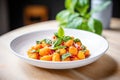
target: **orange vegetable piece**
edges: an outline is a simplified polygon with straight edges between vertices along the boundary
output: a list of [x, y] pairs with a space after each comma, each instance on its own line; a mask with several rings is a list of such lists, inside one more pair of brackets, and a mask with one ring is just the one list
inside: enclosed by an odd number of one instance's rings
[[79, 51], [79, 52], [77, 56], [79, 59], [85, 59], [85, 56], [83, 51]]
[[85, 57], [89, 57], [90, 55], [90, 54], [89, 50], [86, 50], [84, 54], [85, 54]]
[[52, 57], [52, 61], [60, 61], [60, 54], [58, 53], [54, 53]]
[[70, 46], [69, 49], [69, 53], [71, 53], [73, 55], [77, 55], [78, 51], [77, 48], [73, 47], [75, 46]]
[[67, 46], [68, 47], [73, 45], [74, 41], [71, 39], [72, 40], [67, 40], [69, 41], [65, 42], [65, 46]]
[[45, 47], [41, 49], [40, 49], [39, 53], [41, 57], [42, 56], [50, 54], [51, 51], [49, 47]]
[[66, 53], [66, 49], [60, 49], [60, 55], [62, 55]]
[[42, 46], [41, 44], [40, 44], [36, 44], [36, 46], [34, 46], [31, 48], [37, 50], [43, 47]]
[[52, 61], [52, 55], [48, 55], [41, 57], [40, 60], [51, 61]]
[[30, 58], [35, 59], [39, 59], [39, 54], [37, 53], [32, 53], [28, 55]]
[[81, 42], [76, 42], [77, 45], [81, 46], [82, 45]]
[[41, 45], [44, 47], [50, 46], [43, 41]]
[[62, 61], [70, 61], [70, 57], [67, 57], [67, 58]]
[[76, 56], [75, 55], [74, 57], [70, 59], [73, 61], [78, 60], [80, 59]]

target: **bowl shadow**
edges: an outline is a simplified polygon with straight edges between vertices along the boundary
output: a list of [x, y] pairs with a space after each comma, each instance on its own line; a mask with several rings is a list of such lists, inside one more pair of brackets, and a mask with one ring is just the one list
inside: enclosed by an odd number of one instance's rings
[[[79, 79], [79, 80], [83, 80], [86, 79], [81, 76], [84, 75], [84, 77], [97, 80], [100, 79], [102, 79], [110, 76], [114, 74], [117, 70], [118, 66], [116, 61], [110, 56], [106, 54], [104, 55], [99, 59], [95, 62], [86, 66], [81, 67], [73, 69], [64, 69], [60, 70], [48, 69], [41, 68], [33, 66], [29, 64], [23, 63], [25, 62], [20, 62], [21, 68], [21, 69], [27, 76], [40, 78], [41, 79], [45, 79], [45, 77], [52, 77], [48, 80], [54, 80], [53, 76], [56, 76], [58, 79], [57, 80], [61, 80], [61, 77], [64, 77], [64, 80], [72, 80], [70, 79], [74, 80]], [[56, 80], [56, 77], [55, 79]]]
[[118, 65], [116, 61], [110, 56], [106, 54], [104, 55], [100, 58], [100, 59], [93, 63], [86, 66], [80, 68], [76, 68], [75, 70], [81, 73], [86, 76], [96, 80], [97, 79], [106, 78], [112, 75], [117, 71], [118, 67]]

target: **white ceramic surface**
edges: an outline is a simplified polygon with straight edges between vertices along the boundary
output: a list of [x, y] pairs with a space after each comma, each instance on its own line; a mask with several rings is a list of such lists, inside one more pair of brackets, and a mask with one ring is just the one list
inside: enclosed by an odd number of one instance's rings
[[70, 36], [74, 36], [75, 38], [79, 38], [86, 47], [87, 45], [87, 47], [90, 51], [91, 56], [89, 58], [82, 60], [66, 62], [60, 62], [44, 61], [36, 60], [28, 58], [27, 54], [27, 50], [32, 46], [36, 44], [36, 40], [40, 40], [46, 38], [51, 38], [53, 35], [55, 31], [56, 33], [57, 29], [49, 29], [47, 30], [42, 30], [34, 32], [32, 32], [25, 34], [22, 35], [17, 37], [11, 41], [10, 46], [11, 49], [13, 54], [14, 54], [28, 63], [33, 65], [36, 66], [44, 68], [53, 69], [64, 69], [75, 68], [79, 67], [84, 66], [91, 63], [95, 61], [99, 58], [105, 53], [108, 48], [108, 42], [102, 37], [93, 33], [85, 31], [72, 29], [65, 29], [65, 34]]

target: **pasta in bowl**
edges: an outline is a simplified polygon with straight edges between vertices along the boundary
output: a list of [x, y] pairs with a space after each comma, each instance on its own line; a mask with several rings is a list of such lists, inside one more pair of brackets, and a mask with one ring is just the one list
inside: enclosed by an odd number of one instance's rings
[[72, 61], [85, 59], [89, 57], [90, 56], [90, 52], [89, 51], [86, 47], [86, 46], [83, 45], [80, 39], [76, 38], [73, 37], [75, 36], [68, 36], [64, 35], [64, 31], [62, 27], [60, 27], [58, 31], [59, 32], [54, 33], [54, 37], [53, 35], [52, 39], [45, 39], [37, 41], [36, 40], [36, 45], [32, 46], [28, 51], [27, 54], [28, 52], [28, 57], [32, 58], [33, 59], [39, 60], [52, 61]]
[[[106, 51], [108, 48], [108, 42], [102, 37], [93, 33], [81, 30], [71, 29], [64, 29], [64, 33], [62, 29], [46, 29], [47, 30], [43, 30], [32, 32], [25, 34], [22, 35], [15, 38], [11, 41], [10, 46], [11, 49], [13, 54], [14, 54], [25, 61], [26, 62], [35, 66], [51, 69], [64, 69], [75, 68], [87, 65], [95, 61], [101, 57]], [[58, 32], [56, 31], [58, 30]], [[52, 37], [54, 38], [51, 38]]]

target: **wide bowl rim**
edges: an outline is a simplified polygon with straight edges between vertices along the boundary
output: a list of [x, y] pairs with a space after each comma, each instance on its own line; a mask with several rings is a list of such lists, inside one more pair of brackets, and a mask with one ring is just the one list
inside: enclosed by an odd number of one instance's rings
[[33, 59], [20, 55], [15, 51], [12, 49], [12, 45], [16, 39], [26, 35], [31, 34], [42, 31], [56, 30], [58, 29], [56, 28], [54, 29], [46, 29], [34, 31], [22, 34], [14, 38], [10, 41], [10, 43], [9, 47], [12, 52], [12, 54], [13, 54], [23, 59], [30, 60], [28, 61], [40, 62], [44, 63], [48, 63], [52, 64], [50, 63], [55, 64], [64, 64], [67, 63], [67, 64], [71, 63], [69, 64], [74, 63], [83, 62], [88, 60], [99, 56], [105, 54], [106, 50], [107, 51], [109, 47], [108, 41], [103, 37], [99, 35], [88, 31], [83, 30], [71, 29], [67, 29], [69, 28], [63, 30], [70, 30], [77, 31], [81, 31], [86, 33], [87, 31], [87, 33], [95, 35], [101, 37], [103, 40], [104, 38], [104, 42], [105, 40], [107, 44], [106, 47], [106, 49], [101, 52], [99, 52], [99, 55], [93, 57], [89, 57], [85, 59], [81, 60], [71, 61], [61, 61], [59, 62], [51, 61], [37, 60]]

